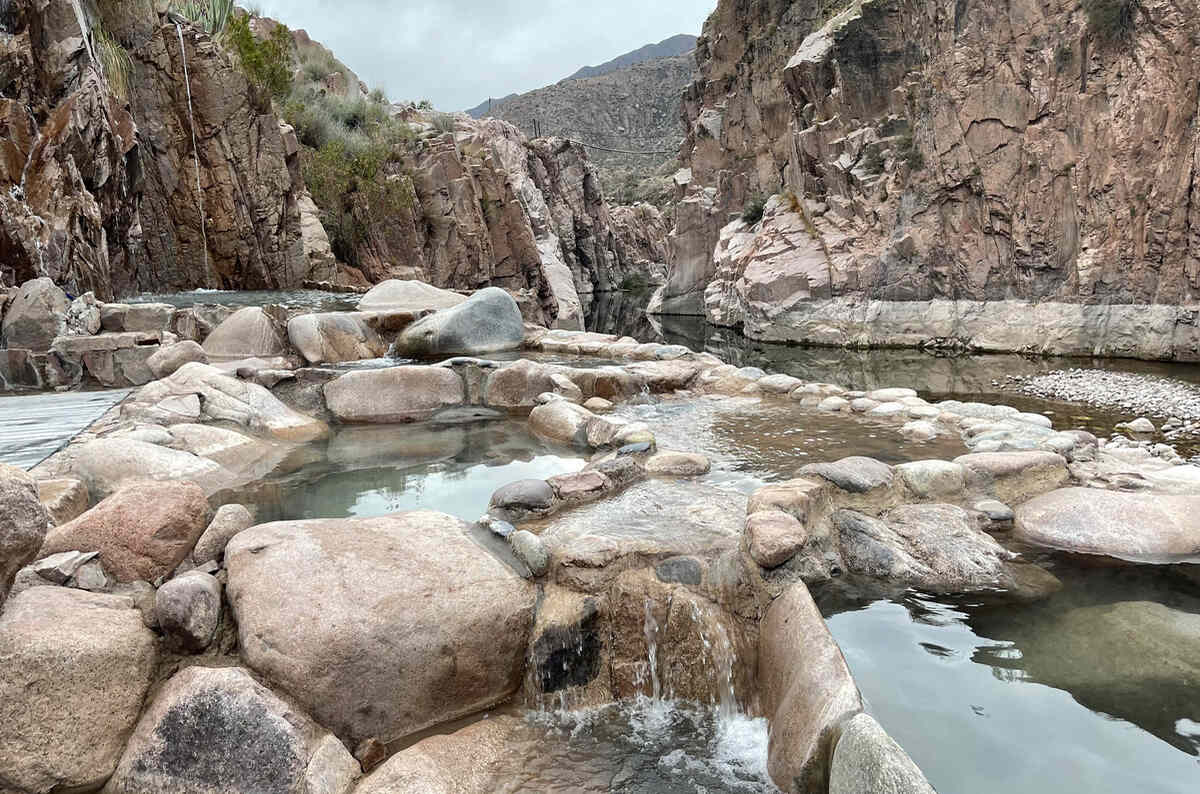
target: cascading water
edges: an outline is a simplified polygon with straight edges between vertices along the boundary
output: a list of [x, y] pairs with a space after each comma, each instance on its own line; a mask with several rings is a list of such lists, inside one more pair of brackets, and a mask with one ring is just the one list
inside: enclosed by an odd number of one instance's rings
[[205, 273], [209, 271], [206, 228], [206, 217], [201, 179], [197, 140], [195, 130], [192, 96], [182, 27], [179, 21], [175, 20], [175, 25], [179, 42], [186, 89], [189, 121], [193, 150], [197, 189], [197, 200], [200, 218], [200, 224], [204, 257]]

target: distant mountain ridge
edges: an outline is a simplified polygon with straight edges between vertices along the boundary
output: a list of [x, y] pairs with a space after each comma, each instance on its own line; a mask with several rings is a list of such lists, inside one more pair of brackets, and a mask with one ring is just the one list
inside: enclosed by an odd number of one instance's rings
[[655, 44], [649, 44], [599, 65], [583, 67], [566, 79], [576, 79], [600, 76], [633, 65], [660, 58], [679, 56], [692, 52], [696, 48], [697, 37], [689, 34], [678, 34]]
[[[564, 78], [553, 85], [558, 85], [567, 81], [599, 76], [657, 59], [689, 55], [695, 48], [698, 37], [688, 34], [678, 34], [655, 44], [649, 44], [596, 66], [584, 66], [568, 77]], [[500, 105], [523, 95], [515, 93], [511, 93], [503, 97], [488, 99], [476, 106], [465, 111], [470, 117], [478, 119], [492, 112]]]

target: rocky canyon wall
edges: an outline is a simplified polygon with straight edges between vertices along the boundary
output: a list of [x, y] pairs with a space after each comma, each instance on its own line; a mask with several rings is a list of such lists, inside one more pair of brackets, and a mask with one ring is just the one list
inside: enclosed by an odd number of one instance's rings
[[[686, 193], [674, 232], [670, 280], [655, 302], [658, 312], [703, 313], [716, 324], [741, 326], [753, 338], [837, 345], [905, 345], [1200, 360], [1196, 297], [1200, 281], [1200, 244], [1194, 175], [1200, 160], [1200, 21], [1192, 4], [1163, 0], [1140, 2], [1128, 35], [1101, 36], [1077, 0], [1020, 0], [1000, 5], [961, 0], [856, 0], [836, 7], [803, 0], [793, 3], [721, 2], [699, 43], [701, 78], [689, 90], [684, 109], [690, 132], [684, 147]], [[761, 219], [738, 216], [755, 193], [772, 196]]]

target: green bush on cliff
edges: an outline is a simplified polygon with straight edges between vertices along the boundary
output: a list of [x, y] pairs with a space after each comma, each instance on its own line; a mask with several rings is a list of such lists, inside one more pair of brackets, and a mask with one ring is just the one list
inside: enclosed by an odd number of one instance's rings
[[387, 165], [397, 163], [400, 159], [396, 146], [381, 137], [365, 139], [358, 148], [349, 148], [345, 140], [334, 138], [315, 151], [305, 151], [302, 161], [302, 170], [305, 182], [321, 212], [321, 219], [329, 238], [334, 254], [342, 261], [354, 266], [359, 266], [359, 248], [368, 241], [369, 219], [387, 217], [414, 206], [416, 198], [411, 178], [405, 173], [388, 173]]
[[765, 210], [766, 198], [760, 194], [756, 194], [748, 199], [744, 206], [741, 217], [744, 222], [752, 226], [758, 223], [762, 218]]
[[1088, 27], [1092, 35], [1104, 41], [1113, 42], [1129, 38], [1135, 27], [1138, 4], [1137, 0], [1084, 0], [1084, 8], [1088, 18]]
[[279, 98], [287, 97], [292, 88], [292, 40], [290, 31], [284, 24], [277, 24], [266, 39], [260, 40], [251, 32], [249, 15], [240, 14], [229, 20], [226, 31], [226, 40], [237, 58], [243, 72], [251, 83]]

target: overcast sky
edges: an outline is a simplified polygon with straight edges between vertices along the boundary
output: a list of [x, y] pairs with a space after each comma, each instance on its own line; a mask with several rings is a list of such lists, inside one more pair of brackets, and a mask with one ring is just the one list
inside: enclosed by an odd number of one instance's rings
[[294, 28], [301, 28], [329, 47], [371, 87], [384, 87], [392, 101], [431, 99], [439, 110], [460, 111], [493, 97], [534, 89], [566, 77], [583, 65], [595, 65], [639, 47], [681, 33], [698, 35], [706, 17], [716, 7], [716, 0], [395, 0], [260, 0], [255, 4], [266, 14]]

